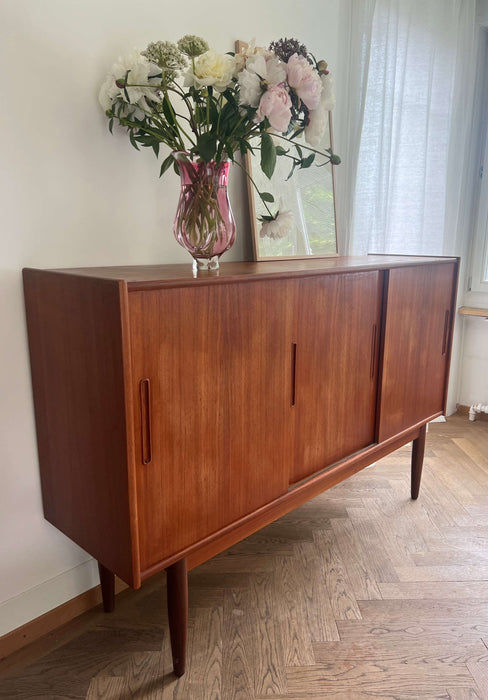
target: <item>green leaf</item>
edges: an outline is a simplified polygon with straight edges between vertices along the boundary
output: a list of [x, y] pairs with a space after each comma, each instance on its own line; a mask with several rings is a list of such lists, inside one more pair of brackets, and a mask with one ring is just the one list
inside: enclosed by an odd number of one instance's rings
[[294, 160], [292, 168], [286, 180], [287, 181], [292, 177], [295, 169], [300, 162], [299, 160]]
[[305, 169], [311, 166], [315, 158], [315, 154], [313, 153], [308, 156], [307, 157], [302, 159], [300, 167], [301, 169]]
[[289, 149], [286, 149], [281, 146], [276, 146], [276, 152], [277, 156], [281, 156], [286, 155], [289, 151]]
[[211, 98], [210, 100], [209, 98], [209, 118], [210, 124], [216, 126], [218, 121], [219, 115], [219, 110], [215, 98]]
[[263, 132], [261, 139], [261, 169], [268, 178], [271, 179], [276, 165], [276, 148], [272, 138], [268, 132]]
[[152, 145], [153, 150], [155, 154], [155, 155], [157, 159], [159, 155], [159, 151], [160, 143], [157, 141], [155, 141]]
[[206, 132], [199, 137], [197, 142], [197, 146], [198, 152], [203, 160], [206, 162], [210, 162], [214, 157], [216, 152], [217, 144], [217, 137], [215, 133], [211, 132]]
[[272, 203], [275, 201], [274, 197], [271, 193], [265, 192], [259, 192], [260, 198], [261, 196], [262, 201]]
[[174, 162], [176, 166], [176, 164], [174, 160], [172, 155], [169, 155], [163, 162], [161, 166], [160, 173], [159, 177], [161, 177], [171, 166]]
[[132, 129], [129, 129], [129, 135], [130, 141], [132, 145], [136, 150], [140, 150], [138, 145], [135, 139]]
[[167, 97], [165, 96], [162, 103], [163, 111], [166, 120], [170, 126], [174, 126], [175, 122], [172, 109], [171, 108], [170, 103]]
[[145, 147], [150, 147], [153, 145], [154, 139], [152, 136], [141, 133], [138, 133], [134, 138], [139, 144]]
[[109, 130], [112, 135], [113, 133], [113, 123], [114, 119], [112, 117], [109, 122]]
[[230, 89], [226, 89], [223, 94], [226, 100], [226, 103], [229, 104], [232, 109], [233, 112], [237, 112], [239, 110], [238, 103], [235, 98], [232, 90]]
[[203, 108], [197, 103], [195, 103], [194, 112], [194, 119], [196, 124], [199, 125], [205, 122], [205, 112]]

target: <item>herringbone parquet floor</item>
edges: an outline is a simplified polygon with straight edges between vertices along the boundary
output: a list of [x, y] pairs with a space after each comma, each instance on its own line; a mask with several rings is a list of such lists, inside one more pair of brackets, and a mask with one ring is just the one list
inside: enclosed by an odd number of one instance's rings
[[469, 423], [466, 417], [455, 416], [429, 427], [424, 472], [419, 501], [409, 501], [409, 446], [401, 449], [191, 572], [188, 670], [179, 681], [172, 675], [167, 622], [164, 610], [164, 576], [155, 577], [138, 592], [126, 591], [118, 596], [115, 614], [92, 611], [19, 658], [7, 660], [7, 678], [0, 682], [0, 698], [172, 699], [190, 700], [331, 699], [488, 699], [488, 422]]

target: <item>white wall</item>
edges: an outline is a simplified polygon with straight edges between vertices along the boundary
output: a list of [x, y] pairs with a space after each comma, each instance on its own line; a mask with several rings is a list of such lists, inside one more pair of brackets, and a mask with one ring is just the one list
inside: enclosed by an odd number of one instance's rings
[[[151, 151], [135, 152], [124, 133], [109, 134], [105, 118], [97, 102], [98, 87], [117, 55], [159, 39], [176, 40], [186, 33], [202, 34], [217, 51], [232, 51], [235, 39], [255, 39], [263, 44], [283, 36], [297, 36], [315, 54], [326, 59], [335, 71], [338, 51], [338, 26], [341, 0], [308, 0], [305, 11], [292, 0], [249, 0], [244, 4], [219, 0], [176, 2], [157, 0], [2, 0], [0, 4], [1, 125], [0, 134], [1, 259], [0, 284], [2, 339], [0, 377], [0, 635], [19, 626], [98, 583], [93, 560], [43, 519], [40, 492], [21, 280], [21, 267], [57, 267], [178, 262], [191, 264], [189, 256], [173, 239], [172, 224], [178, 193], [177, 177], [169, 172], [163, 180], [158, 180], [159, 166]], [[233, 171], [230, 192], [237, 224], [237, 242], [225, 259], [249, 259], [251, 254], [245, 187], [240, 171]]]
[[478, 317], [465, 317], [458, 319], [463, 328], [463, 348], [459, 382], [459, 394], [458, 403], [465, 406], [470, 406], [476, 403], [488, 404], [488, 320]]

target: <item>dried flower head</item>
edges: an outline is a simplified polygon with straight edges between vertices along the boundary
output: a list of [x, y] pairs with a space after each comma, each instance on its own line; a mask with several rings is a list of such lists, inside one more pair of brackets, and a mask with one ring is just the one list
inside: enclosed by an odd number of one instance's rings
[[181, 38], [177, 43], [179, 50], [183, 53], [192, 58], [197, 57], [209, 50], [209, 45], [204, 39], [195, 35], [190, 35], [188, 34]]
[[185, 69], [187, 65], [186, 59], [181, 53], [175, 43], [167, 41], [159, 41], [150, 43], [145, 50], [140, 53], [150, 61], [159, 66], [166, 78], [175, 78], [178, 72]]
[[290, 57], [295, 54], [302, 55], [309, 61], [307, 48], [297, 40], [292, 38], [291, 39], [283, 38], [270, 44], [269, 49], [275, 53], [283, 62], [287, 63]]

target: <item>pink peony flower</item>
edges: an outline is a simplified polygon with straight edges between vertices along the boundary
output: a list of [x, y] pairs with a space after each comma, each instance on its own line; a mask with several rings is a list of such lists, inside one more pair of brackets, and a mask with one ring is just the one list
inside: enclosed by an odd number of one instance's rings
[[319, 75], [305, 57], [294, 53], [287, 62], [287, 79], [288, 83], [294, 90], [309, 110], [313, 110], [317, 108], [319, 104], [322, 90], [322, 83]]
[[286, 89], [280, 85], [273, 85], [262, 95], [257, 112], [256, 116], [260, 122], [267, 116], [272, 128], [281, 133], [285, 132], [289, 125], [291, 118], [291, 109], [292, 105], [290, 97]]

